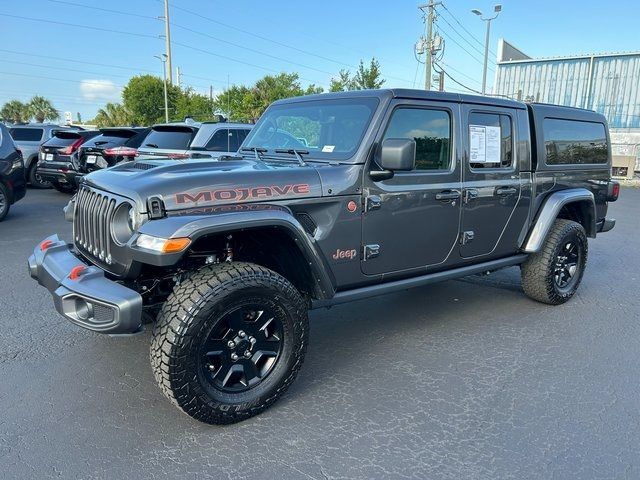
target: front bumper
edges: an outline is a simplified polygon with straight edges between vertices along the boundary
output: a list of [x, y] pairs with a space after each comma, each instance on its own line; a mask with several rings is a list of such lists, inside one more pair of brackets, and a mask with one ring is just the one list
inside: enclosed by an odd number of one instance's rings
[[[56, 235], [52, 235], [37, 246], [28, 260], [29, 274], [52, 294], [56, 310], [73, 323], [96, 332], [116, 335], [137, 333], [142, 330], [142, 297], [135, 291], [105, 277], [103, 270], [87, 264], [74, 255], [70, 246]], [[70, 274], [75, 267], [85, 267], [74, 280]], [[41, 244], [50, 241], [49, 246], [43, 250]]]

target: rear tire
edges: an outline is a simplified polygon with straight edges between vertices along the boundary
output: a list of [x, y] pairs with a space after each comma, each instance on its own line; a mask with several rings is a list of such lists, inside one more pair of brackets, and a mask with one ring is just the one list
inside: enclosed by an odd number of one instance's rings
[[8, 190], [4, 184], [0, 183], [0, 221], [2, 221], [7, 215], [9, 211], [10, 207], [10, 203], [9, 194]]
[[521, 276], [523, 289], [526, 295], [535, 300], [552, 305], [558, 305], [566, 302], [574, 295], [581, 282], [585, 270], [588, 252], [588, 242], [584, 228], [579, 223], [564, 219], [556, 219], [541, 250], [528, 258], [526, 262], [521, 265]]
[[307, 305], [295, 287], [279, 274], [255, 264], [235, 262], [204, 267], [177, 286], [164, 304], [154, 327], [150, 358], [152, 367], [158, 385], [170, 401], [188, 415], [200, 421], [211, 424], [227, 424], [243, 420], [264, 411], [283, 394], [295, 378], [303, 362], [308, 340], [308, 326]]
[[41, 177], [37, 173], [37, 161], [34, 160], [29, 170], [28, 175], [28, 180], [32, 188], [41, 189], [46, 189], [52, 186], [50, 182], [43, 181]]

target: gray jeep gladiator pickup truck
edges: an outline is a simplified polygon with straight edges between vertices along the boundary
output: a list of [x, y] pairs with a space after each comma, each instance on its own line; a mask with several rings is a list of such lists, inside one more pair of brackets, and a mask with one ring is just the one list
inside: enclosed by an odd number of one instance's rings
[[38, 244], [28, 262], [31, 276], [52, 293], [56, 310], [76, 325], [105, 334], [135, 334], [152, 322], [151, 365], [160, 388], [172, 402], [190, 416], [207, 423], [232, 423], [259, 413], [276, 401], [293, 381], [302, 364], [308, 340], [308, 310], [510, 266], [520, 266], [524, 292], [534, 300], [557, 305], [570, 299], [580, 284], [587, 261], [588, 239], [613, 228], [615, 221], [606, 217], [608, 202], [618, 199], [619, 185], [610, 179], [610, 142], [605, 118], [593, 111], [475, 96], [408, 90], [378, 90], [315, 95], [278, 101], [269, 106], [236, 155], [210, 160], [144, 159], [88, 174], [64, 214], [74, 224], [72, 244], [52, 235]]

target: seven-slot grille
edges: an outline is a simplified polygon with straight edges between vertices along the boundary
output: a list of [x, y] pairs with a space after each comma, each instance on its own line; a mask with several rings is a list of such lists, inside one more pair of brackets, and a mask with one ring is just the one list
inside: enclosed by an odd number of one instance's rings
[[114, 198], [94, 191], [85, 187], [80, 189], [75, 199], [74, 216], [74, 234], [76, 246], [108, 264], [112, 264], [111, 250], [112, 242], [110, 230], [112, 220], [119, 202]]

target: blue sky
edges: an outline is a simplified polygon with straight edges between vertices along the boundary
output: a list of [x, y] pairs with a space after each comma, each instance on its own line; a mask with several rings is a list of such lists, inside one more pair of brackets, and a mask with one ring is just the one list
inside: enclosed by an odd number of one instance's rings
[[[225, 88], [228, 77], [232, 84], [250, 84], [267, 73], [299, 72], [303, 86], [312, 83], [327, 87], [332, 75], [342, 68], [354, 68], [361, 58], [367, 61], [374, 56], [379, 59], [389, 87], [420, 87], [424, 82], [424, 69], [415, 62], [413, 46], [424, 29], [417, 1], [350, 1], [324, 0], [320, 2], [235, 0], [171, 0], [171, 12], [174, 67], [181, 66], [183, 84], [207, 94], [210, 84], [218, 92]], [[36, 93], [50, 98], [59, 111], [80, 112], [85, 120], [91, 118], [105, 102], [119, 100], [119, 91], [132, 75], [143, 73], [161, 74], [161, 63], [153, 56], [164, 52], [163, 23], [155, 18], [163, 14], [162, 0], [5, 0], [0, 3], [0, 104], [13, 98], [27, 100]], [[505, 38], [533, 58], [582, 53], [632, 51], [640, 50], [640, 2], [627, 0], [612, 2], [590, 1], [504, 0], [502, 14], [493, 22], [490, 49], [495, 53], [499, 37]], [[436, 27], [446, 40], [443, 62], [452, 76], [469, 87], [479, 90], [482, 74], [482, 55], [485, 26], [470, 10], [474, 8], [491, 13], [495, 2], [484, 0], [444, 0], [447, 10], [440, 8]], [[449, 80], [446, 90], [465, 91]], [[490, 86], [493, 78], [491, 70], [487, 78]]]

